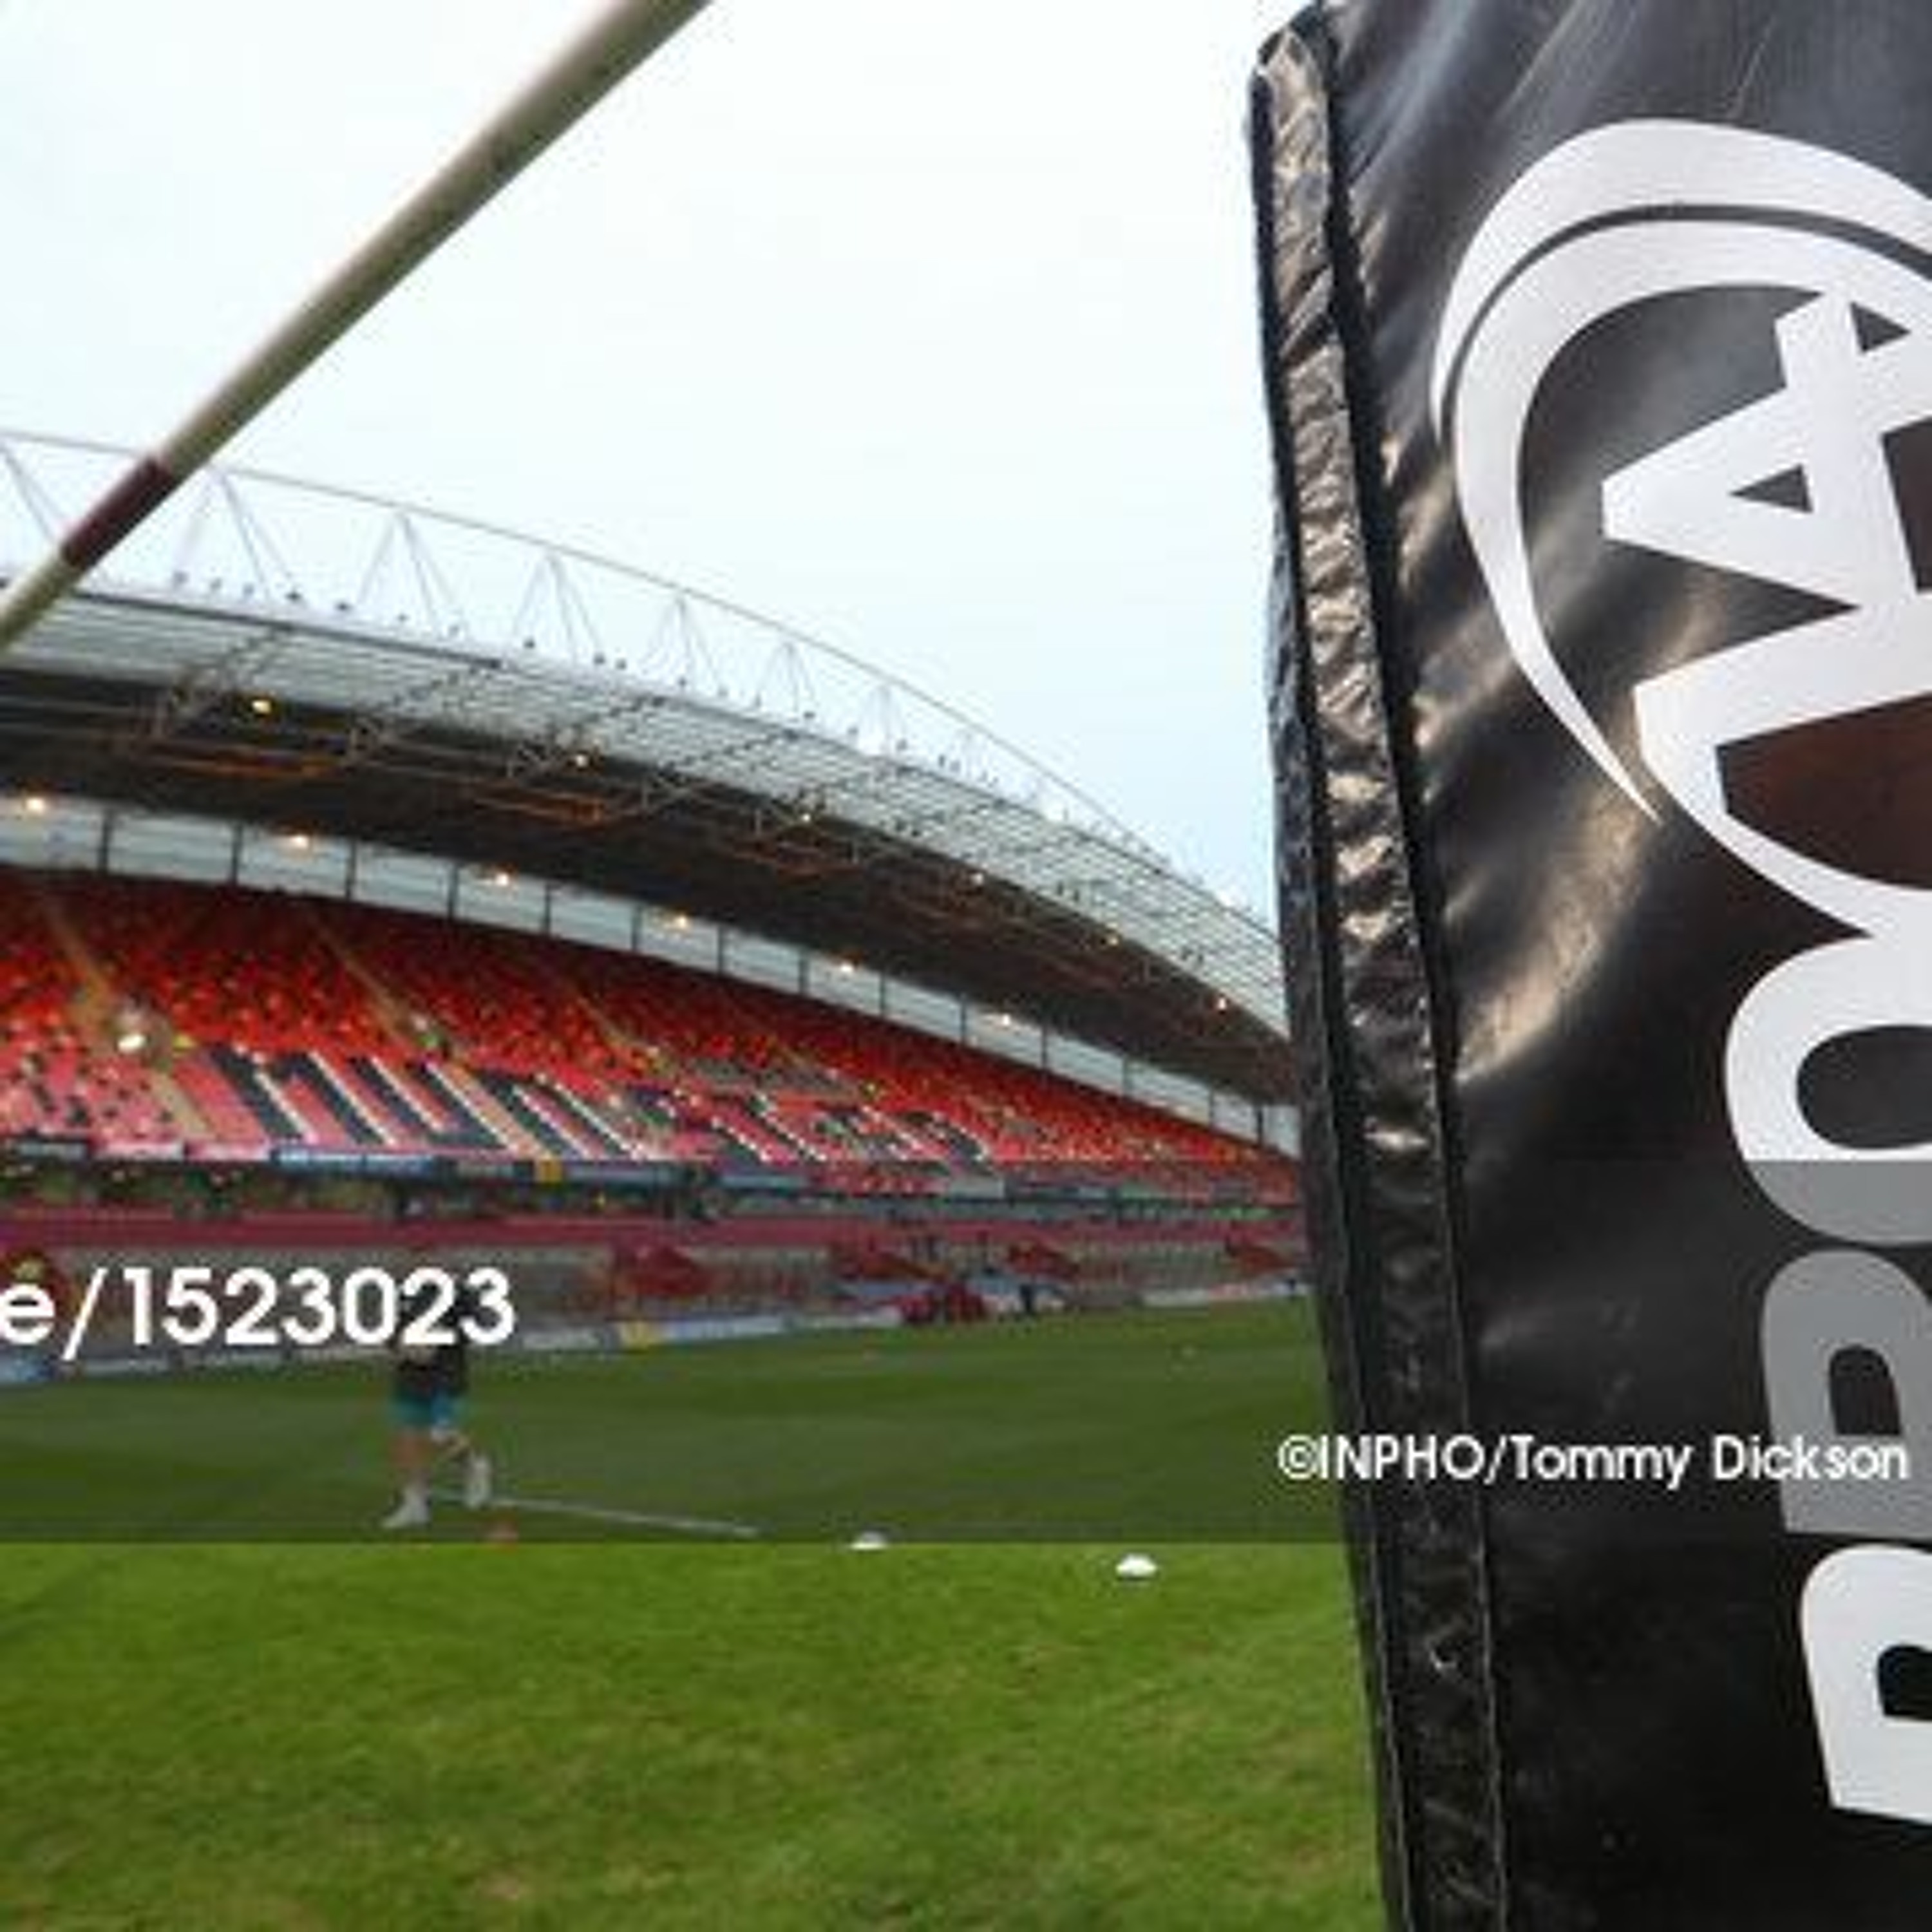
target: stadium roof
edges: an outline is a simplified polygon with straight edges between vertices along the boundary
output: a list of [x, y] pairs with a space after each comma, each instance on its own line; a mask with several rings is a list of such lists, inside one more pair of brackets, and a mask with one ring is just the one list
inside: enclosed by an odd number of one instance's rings
[[[51, 790], [425, 851], [665, 904], [940, 987], [1262, 1102], [1287, 1098], [1285, 1004], [1274, 935], [1185, 875], [1075, 788], [963, 716], [845, 653], [740, 608], [604, 559], [422, 509], [233, 470], [212, 471], [0, 662], [0, 787]], [[98, 445], [0, 436], [0, 556], [24, 555], [108, 452]]]

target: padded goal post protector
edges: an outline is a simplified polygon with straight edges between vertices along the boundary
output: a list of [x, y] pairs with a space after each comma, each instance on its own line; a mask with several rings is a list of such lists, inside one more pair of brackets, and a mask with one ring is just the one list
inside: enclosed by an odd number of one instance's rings
[[[1384, 1891], [1398, 1925], [1547, 1932], [1910, 1932], [1932, 1923], [1932, 10], [1921, 0], [1334, 0], [1264, 49], [1252, 97], [1264, 352], [1280, 508], [1272, 669], [1283, 928], [1302, 1078], [1307, 1208], [1340, 1430], [1505, 1448], [1479, 1476], [1433, 1474], [1421, 1458], [1346, 1495], [1382, 1803]], [[1649, 1457], [1524, 1460], [1576, 1446]]]

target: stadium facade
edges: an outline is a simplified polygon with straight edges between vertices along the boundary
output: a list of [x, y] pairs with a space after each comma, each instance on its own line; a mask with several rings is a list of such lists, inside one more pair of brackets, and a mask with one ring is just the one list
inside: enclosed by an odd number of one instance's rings
[[[402, 1240], [548, 1255], [558, 1306], [770, 1303], [831, 1289], [928, 1310], [1028, 1283], [1211, 1286], [1291, 1265], [1296, 1237], [1282, 991], [1274, 938], [996, 735], [843, 653], [688, 587], [491, 527], [256, 474], [212, 471], [0, 665], [0, 1248], [61, 1252], [68, 1270], [130, 1241], [379, 1250]], [[17, 435], [0, 440], [0, 555], [25, 555], [115, 452]]]

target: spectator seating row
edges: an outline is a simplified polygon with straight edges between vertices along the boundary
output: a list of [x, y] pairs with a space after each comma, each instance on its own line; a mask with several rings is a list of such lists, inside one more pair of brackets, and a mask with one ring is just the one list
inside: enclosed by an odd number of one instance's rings
[[472, 1150], [566, 1160], [661, 1159], [889, 1172], [961, 1168], [1167, 1167], [1190, 1173], [1236, 1169], [1253, 1158], [1241, 1145], [1189, 1124], [1019, 1065], [838, 1008], [628, 955], [380, 908], [211, 886], [0, 870], [0, 1134], [82, 1133], [122, 1148], [187, 1144], [244, 1156], [284, 1145], [352, 1150]]

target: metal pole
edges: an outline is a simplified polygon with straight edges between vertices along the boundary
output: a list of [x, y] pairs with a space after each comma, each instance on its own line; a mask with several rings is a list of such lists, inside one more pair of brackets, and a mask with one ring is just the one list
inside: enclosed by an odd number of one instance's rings
[[704, 8], [707, 0], [610, 0], [566, 44], [163, 441], [130, 465], [41, 560], [0, 593], [0, 652], [4, 650], [180, 485], [454, 232], [617, 84]]

